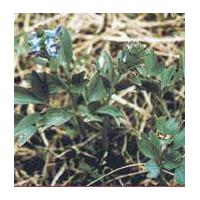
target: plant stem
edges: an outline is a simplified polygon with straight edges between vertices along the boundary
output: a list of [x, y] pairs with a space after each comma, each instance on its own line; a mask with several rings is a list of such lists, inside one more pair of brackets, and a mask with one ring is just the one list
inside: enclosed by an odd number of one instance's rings
[[109, 116], [106, 116], [103, 121], [102, 134], [102, 146], [104, 151], [106, 151], [108, 149], [109, 143], [109, 139], [108, 135], [110, 130], [110, 120]]
[[[59, 71], [57, 71], [58, 76], [60, 80], [65, 88], [70, 97], [72, 103], [72, 107], [75, 112], [77, 112], [78, 108], [76, 101], [73, 95], [70, 90], [70, 87], [67, 85], [66, 84], [60, 76], [59, 73]], [[80, 133], [84, 131], [84, 128], [82, 128], [81, 118], [80, 120], [79, 116], [75, 116], [74, 119], [74, 121], [76, 125], [78, 128], [78, 132]], [[68, 71], [66, 66], [63, 66], [64, 71], [67, 82], [71, 83], [70, 82], [70, 80], [69, 71]]]
[[[102, 146], [104, 151], [107, 151], [108, 149], [109, 143], [109, 139], [108, 135], [110, 131], [111, 123], [111, 118], [109, 116], [105, 116], [104, 120], [103, 121], [103, 125], [101, 133], [102, 131]], [[108, 98], [106, 100], [106, 104], [108, 105], [111, 98], [111, 94], [109, 94]]]
[[[106, 174], [105, 174], [93, 181], [88, 184], [87, 185], [87, 186], [91, 186], [92, 185], [98, 181], [99, 181], [104, 178], [111, 175], [112, 174], [119, 171], [127, 168], [131, 168], [141, 166], [145, 165], [143, 164], [145, 163], [140, 163], [138, 164], [137, 162], [136, 164], [132, 164], [128, 165], [115, 169], [112, 171]], [[146, 174], [146, 171], [141, 172], [144, 173], [145, 172]]]

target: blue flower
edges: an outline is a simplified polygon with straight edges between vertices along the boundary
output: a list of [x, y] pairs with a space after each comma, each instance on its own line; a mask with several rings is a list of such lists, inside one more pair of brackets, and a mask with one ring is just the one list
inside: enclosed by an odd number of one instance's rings
[[[28, 41], [30, 48], [30, 53], [35, 55], [39, 55], [42, 57], [57, 57], [58, 55], [59, 50], [60, 46], [59, 42], [59, 36], [62, 30], [62, 26], [60, 26], [55, 29], [51, 30], [44, 30], [43, 35], [39, 35], [35, 32], [30, 35], [29, 34]], [[45, 48], [40, 48], [43, 47]], [[47, 56], [44, 56], [45, 55]]]
[[56, 57], [58, 56], [59, 45], [55, 43], [54, 38], [46, 38], [45, 43], [46, 46], [46, 50], [49, 56]]
[[41, 49], [41, 38], [38, 37], [36, 33], [31, 34], [28, 38], [28, 43], [30, 47], [30, 52], [39, 53], [39, 52]]

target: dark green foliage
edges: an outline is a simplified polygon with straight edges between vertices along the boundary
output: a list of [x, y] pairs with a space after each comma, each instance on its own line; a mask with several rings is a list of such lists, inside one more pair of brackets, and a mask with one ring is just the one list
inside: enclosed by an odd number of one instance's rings
[[160, 166], [159, 168], [158, 163], [153, 160], [149, 160], [145, 165], [145, 169], [148, 171], [147, 177], [150, 178], [157, 178], [157, 177], [160, 173]]
[[28, 115], [24, 117], [24, 118], [19, 121], [15, 127], [14, 134], [16, 139], [19, 146], [21, 146], [25, 143], [36, 133], [38, 129], [35, 124], [41, 119], [39, 113], [33, 113], [35, 114]]
[[100, 75], [97, 73], [95, 73], [95, 74], [89, 82], [86, 90], [86, 94], [87, 96], [88, 102], [92, 102], [101, 100], [108, 95], [107, 94], [107, 93], [104, 87], [103, 82]]
[[147, 138], [147, 136], [143, 136], [138, 142], [138, 146], [141, 152], [147, 157], [151, 159], [155, 159], [156, 160], [160, 157], [161, 153], [161, 147], [160, 142], [156, 136], [152, 133], [151, 132]]
[[31, 75], [31, 86], [33, 91], [35, 95], [39, 100], [40, 98], [42, 102], [48, 103], [49, 101], [49, 90], [47, 82], [47, 77], [45, 72], [41, 78], [34, 70]]
[[46, 129], [52, 126], [59, 126], [70, 120], [74, 115], [73, 113], [64, 108], [50, 108], [45, 114], [42, 119], [41, 121], [40, 119], [40, 125], [44, 126], [45, 130]]
[[184, 146], [185, 144], [185, 134], [183, 129], [182, 131], [181, 131], [174, 136], [173, 142], [173, 146], [172, 146], [175, 150], [180, 148]]
[[111, 57], [107, 51], [103, 51], [102, 54], [98, 60], [96, 66], [97, 70], [102, 77], [102, 80], [105, 88], [108, 92], [111, 88], [114, 88], [114, 86], [118, 78], [118, 74], [116, 70], [113, 62]]
[[42, 104], [44, 103], [41, 99], [37, 98], [33, 92], [29, 89], [17, 86], [15, 86], [14, 89], [14, 103], [17, 104], [21, 105], [26, 104]]
[[173, 79], [176, 69], [173, 65], [172, 67], [168, 68], [162, 70], [161, 75], [161, 89], [165, 88], [166, 87], [171, 86]]
[[155, 55], [153, 50], [148, 49], [144, 54], [144, 67], [142, 67], [138, 69], [141, 75], [144, 77], [150, 78], [152, 76], [157, 75], [157, 70], [156, 70], [158, 67], [157, 59]]
[[161, 173], [163, 169], [170, 170], [175, 170], [175, 179], [179, 184], [184, 185], [184, 178], [185, 174], [184, 167], [184, 156], [182, 152], [181, 148], [183, 148], [185, 143], [184, 131], [180, 126], [178, 122], [173, 118], [167, 120], [165, 117], [159, 117], [156, 123], [156, 128], [165, 136], [166, 134], [171, 136], [170, 138], [160, 139], [156, 134], [152, 132], [147, 136], [142, 136], [142, 139], [138, 141], [138, 146], [140, 151], [147, 157], [151, 159], [146, 163], [145, 167], [148, 171], [148, 178], [155, 178]]
[[69, 65], [72, 60], [73, 55], [72, 48], [72, 43], [71, 38], [67, 29], [65, 28], [63, 28], [60, 35], [60, 44], [61, 44], [59, 57], [60, 65]]
[[175, 173], [175, 180], [176, 180], [178, 184], [183, 185], [185, 184], [185, 161], [183, 161], [180, 165], [180, 166], [176, 168]]
[[102, 122], [102, 118], [98, 116], [98, 115], [90, 111], [88, 107], [83, 105], [80, 105], [78, 108], [78, 116], [79, 114], [82, 118], [83, 116], [83, 121], [86, 122], [96, 122], [94, 121], [98, 122]]
[[96, 109], [96, 113], [101, 114], [109, 115], [113, 117], [122, 117], [123, 119], [124, 116], [122, 112], [115, 107], [113, 106], [102, 106], [104, 107], [100, 107], [97, 111]]
[[[36, 133], [46, 129], [50, 130], [52, 126], [62, 126], [66, 131], [66, 135], [71, 138], [80, 137], [84, 137], [88, 134], [95, 134], [99, 135], [103, 142], [97, 148], [101, 150], [96, 150], [95, 142], [91, 148], [93, 152], [99, 151], [101, 155], [115, 147], [108, 143], [116, 139], [119, 133], [124, 136], [134, 130], [128, 130], [126, 126], [120, 124], [120, 120], [126, 120], [125, 116], [130, 113], [121, 107], [117, 106], [111, 102], [112, 95], [131, 86], [135, 86], [137, 92], [145, 91], [151, 94], [151, 99], [158, 99], [161, 103], [159, 112], [152, 110], [153, 128], [145, 127], [144, 131], [135, 141], [135, 150], [129, 143], [129, 149], [134, 155], [129, 156], [129, 152], [122, 149], [120, 152], [132, 160], [138, 150], [145, 163], [144, 167], [147, 172], [147, 178], [151, 178], [159, 180], [164, 179], [166, 170], [174, 174], [174, 179], [179, 185], [184, 185], [185, 171], [184, 151], [185, 139], [184, 129], [181, 125], [181, 116], [172, 115], [162, 116], [165, 115], [164, 98], [166, 91], [170, 91], [174, 87], [175, 83], [184, 81], [184, 56], [182, 53], [178, 65], [166, 66], [157, 57], [153, 50], [137, 43], [131, 43], [120, 51], [115, 59], [111, 57], [109, 52], [103, 51], [100, 56], [96, 61], [94, 71], [88, 79], [85, 70], [77, 70], [73, 59], [72, 42], [68, 30], [63, 27], [56, 42], [58, 46], [58, 56], [43, 56], [39, 54], [34, 56], [34, 61], [43, 66], [49, 68], [50, 73], [38, 73], [34, 71], [27, 78], [31, 88], [26, 88], [15, 86], [15, 104], [21, 105], [28, 104], [41, 104], [43, 111], [25, 116], [16, 116], [15, 137], [18, 145], [21, 146], [27, 142]], [[79, 163], [80, 169], [91, 175], [91, 179], [100, 176], [99, 171], [89, 165], [81, 160]], [[66, 95], [68, 102], [64, 107], [51, 105], [51, 100], [55, 100], [56, 95]], [[130, 114], [137, 121], [135, 112]], [[42, 44], [47, 38], [42, 36], [41, 40]], [[124, 144], [126, 146], [129, 141], [125, 141]], [[91, 159], [94, 157], [86, 155]]]
[[178, 133], [180, 129], [181, 128], [179, 123], [174, 119], [176, 118], [172, 118], [168, 120], [164, 117], [161, 117], [157, 119], [156, 124], [156, 128], [163, 134], [173, 135], [178, 134]]
[[28, 115], [24, 117], [24, 118], [19, 121], [15, 128], [15, 136], [18, 136], [22, 130], [34, 124], [40, 120], [41, 118], [39, 114], [40, 113], [33, 113], [35, 114]]
[[129, 70], [133, 71], [138, 69], [143, 66], [144, 61], [145, 47], [142, 45], [138, 43], [131, 43], [130, 45], [126, 47], [121, 51], [118, 53], [117, 58], [117, 66], [120, 74], [122, 74], [128, 71]]
[[[64, 91], [65, 91], [65, 87], [58, 77], [52, 74], [38, 73], [37, 74], [40, 78], [41, 79], [43, 80], [46, 79], [46, 83], [48, 88], [48, 90], [50, 94], [51, 95], [60, 93]], [[27, 77], [30, 79], [31, 79], [31, 76]]]
[[24, 145], [37, 131], [38, 130], [37, 127], [30, 125], [32, 126], [29, 126], [22, 130], [18, 136], [16, 136], [17, 140], [17, 144], [20, 146]]

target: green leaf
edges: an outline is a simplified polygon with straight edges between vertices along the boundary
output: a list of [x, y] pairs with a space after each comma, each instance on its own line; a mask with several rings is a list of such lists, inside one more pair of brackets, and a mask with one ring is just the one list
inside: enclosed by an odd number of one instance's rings
[[121, 117], [123, 118], [124, 116], [122, 112], [117, 108], [113, 106], [111, 106], [107, 105], [109, 106], [104, 106], [99, 108], [99, 109], [96, 110], [96, 113], [100, 114], [104, 114], [109, 115], [113, 117]]
[[153, 74], [154, 76], [154, 69], [156, 68], [157, 64], [157, 59], [155, 54], [153, 50], [151, 49], [147, 49], [144, 55], [144, 66], [139, 69], [141, 75], [145, 76], [143, 77], [148, 77], [148, 78], [152, 76]]
[[163, 134], [174, 135], [178, 133], [180, 129], [180, 124], [177, 122], [175, 118], [168, 119], [168, 121], [165, 117], [161, 117], [157, 119], [156, 122], [156, 128]]
[[33, 58], [34, 63], [38, 65], [45, 66], [46, 67], [48, 65], [49, 61], [45, 58], [40, 57], [37, 57]]
[[[50, 95], [51, 94], [56, 94], [64, 91], [65, 89], [65, 87], [59, 78], [55, 75], [50, 74], [46, 74], [47, 83]], [[44, 80], [44, 73], [37, 73], [39, 77], [43, 80]], [[30, 74], [27, 78], [30, 80], [31, 78]]]
[[103, 120], [98, 116], [97, 116], [90, 112], [90, 110], [88, 109], [89, 108], [83, 105], [80, 105], [78, 108], [78, 115], [81, 115], [79, 116], [84, 117], [84, 120], [82, 121], [87, 122], [91, 122], [95, 121], [100, 122]]
[[117, 77], [117, 75], [115, 71], [111, 56], [110, 55], [107, 51], [103, 51], [99, 59], [98, 60], [97, 64], [97, 68], [100, 73], [100, 75], [107, 79], [107, 81], [108, 79], [113, 86]]
[[49, 90], [47, 81], [47, 77], [46, 73], [43, 73], [43, 76], [39, 76], [39, 75], [36, 71], [32, 71], [31, 76], [31, 84], [32, 90], [37, 98], [44, 102], [44, 103], [48, 104], [49, 102]]
[[131, 79], [130, 78], [130, 82], [137, 86], [142, 86], [142, 83], [141, 78], [140, 78], [136, 76], [134, 77]]
[[57, 69], [60, 65], [59, 59], [57, 58], [55, 58], [51, 57], [50, 60], [49, 65], [52, 71], [56, 71]]
[[36, 127], [32, 125], [30, 126], [29, 126], [24, 129], [20, 132], [20, 135], [18, 135], [17, 140], [17, 144], [20, 146], [24, 145], [37, 131], [37, 127]]
[[16, 129], [17, 124], [22, 120], [24, 116], [20, 114], [14, 114], [14, 126]]
[[174, 169], [179, 165], [175, 162], [170, 161], [166, 161], [163, 163], [163, 167], [168, 170], [170, 170]]
[[78, 114], [83, 117], [88, 116], [90, 114], [91, 114], [87, 106], [81, 105], [78, 107]]
[[30, 91], [30, 89], [25, 88], [17, 86], [15, 86], [14, 89], [14, 104], [20, 104], [18, 105], [29, 104], [43, 104], [46, 103], [42, 101], [35, 96], [33, 92]]
[[175, 169], [175, 176], [174, 174], [175, 179], [178, 184], [183, 185], [185, 184], [185, 161], [183, 161], [179, 167]]
[[185, 144], [185, 137], [184, 128], [182, 131], [174, 136], [172, 148], [175, 150], [176, 150], [184, 146]]
[[161, 149], [159, 145], [158, 141], [152, 141], [152, 139], [146, 136], [143, 136], [138, 142], [138, 146], [140, 151], [147, 157], [151, 159], [157, 159], [159, 158], [161, 153]]
[[102, 80], [99, 74], [97, 73], [96, 73], [89, 82], [88, 84], [87, 91], [87, 96], [89, 103], [91, 102], [98, 101], [102, 99], [107, 96], [107, 93], [105, 89], [104, 88]]
[[171, 170], [175, 168], [180, 165], [180, 163], [182, 159], [182, 154], [180, 152], [176, 151], [175, 152], [172, 148], [168, 148], [164, 155], [163, 156], [163, 167], [168, 170]]
[[71, 85], [70, 87], [70, 91], [72, 94], [76, 94], [81, 95], [84, 91], [85, 87], [84, 83], [83, 85]]
[[181, 51], [180, 58], [178, 64], [178, 70], [173, 78], [172, 83], [174, 84], [176, 82], [184, 79], [185, 69], [185, 54], [184, 49], [182, 53]]
[[174, 66], [167, 68], [163, 68], [162, 72], [161, 73], [161, 89], [165, 89], [164, 88], [172, 85], [173, 81], [173, 77], [176, 71], [176, 67]]
[[79, 168], [80, 170], [86, 172], [84, 173], [89, 174], [92, 179], [97, 179], [100, 175], [100, 174], [97, 169], [93, 167], [93, 166], [86, 163], [85, 161], [81, 160], [80, 160], [79, 164]]
[[157, 135], [152, 132], [154, 131], [150, 131], [149, 134], [148, 138], [149, 140], [152, 144], [157, 150], [160, 154], [161, 153], [161, 149], [165, 148], [164, 147], [163, 145], [164, 145], [161, 141], [157, 136]]
[[16, 125], [14, 132], [16, 137], [22, 133], [26, 129], [32, 125], [37, 123], [41, 118], [40, 114], [39, 113], [35, 113], [33, 114], [25, 116], [22, 120], [18, 121], [20, 122]]
[[24, 30], [22, 30], [18, 35], [14, 37], [14, 51], [17, 56], [23, 56], [27, 55], [27, 53], [29, 50], [28, 39], [28, 35], [26, 31]]
[[83, 121], [87, 123], [88, 122], [102, 122], [103, 121], [99, 116], [93, 115], [92, 114], [87, 116], [86, 116]]
[[129, 70], [133, 71], [137, 69], [141, 69], [139, 68], [143, 65], [144, 61], [145, 47], [142, 45], [138, 43], [132, 43], [127, 47], [126, 47], [121, 51], [118, 53], [117, 58], [118, 61], [117, 66], [119, 73], [121, 74], [125, 73]]
[[182, 69], [183, 74], [185, 70], [185, 52], [184, 48], [180, 54], [179, 64], [179, 68]]
[[60, 35], [61, 46], [60, 49], [60, 64], [63, 65], [69, 65], [69, 64], [71, 61], [73, 56], [72, 47], [72, 41], [69, 33], [67, 29], [63, 27], [62, 31]]
[[145, 168], [148, 172], [147, 177], [150, 178], [158, 178], [156, 177], [160, 174], [160, 170], [159, 166], [156, 161], [152, 160], [150, 160], [145, 164]]
[[65, 108], [50, 108], [44, 116], [42, 120], [40, 121], [40, 125], [44, 125], [45, 129], [46, 129], [52, 126], [59, 126], [70, 120], [74, 115], [73, 113], [69, 111]]

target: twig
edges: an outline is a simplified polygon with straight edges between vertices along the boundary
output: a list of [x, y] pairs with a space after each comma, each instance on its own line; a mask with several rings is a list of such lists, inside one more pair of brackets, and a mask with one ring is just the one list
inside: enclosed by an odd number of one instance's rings
[[43, 140], [43, 142], [47, 148], [49, 145], [49, 143], [45, 135], [44, 129], [41, 129], [41, 132], [40, 132], [42, 140]]
[[83, 142], [76, 145], [76, 147], [80, 147], [79, 148], [84, 146], [91, 141], [97, 137], [98, 137], [98, 135], [94, 135], [92, 136]]
[[76, 149], [80, 148], [84, 146], [91, 141], [97, 137], [97, 135], [93, 135], [93, 136], [83, 142], [76, 145], [73, 145], [71, 148], [71, 149], [66, 149], [66, 150], [59, 154], [55, 156], [55, 158], [59, 158], [63, 156], [67, 153], [71, 151], [72, 151], [72, 149], [73, 149], [78, 150]]
[[51, 186], [55, 186], [56, 183], [60, 177], [64, 172], [66, 168], [66, 164], [63, 164], [63, 165], [57, 173], [51, 183]]
[[[65, 14], [58, 14], [53, 17], [47, 19], [34, 25], [30, 27], [25, 27], [24, 31], [25, 29], [25, 33], [26, 32], [28, 33], [33, 31], [40, 26], [43, 26], [48, 25], [54, 22], [55, 21], [62, 19], [63, 17], [67, 17], [67, 16], [66, 12]], [[15, 34], [15, 36], [19, 35], [19, 32]]]
[[174, 176], [174, 174], [166, 170], [161, 170], [167, 174]]
[[26, 186], [23, 184], [26, 184], [32, 181], [28, 179], [29, 180], [24, 180], [13, 185], [16, 187], [18, 186], [22, 187], [20, 186]]
[[43, 177], [42, 175], [43, 179], [46, 177], [47, 172], [48, 164], [50, 160], [50, 153], [47, 153], [44, 166], [42, 172]]
[[113, 94], [111, 98], [113, 98], [111, 99], [123, 105], [128, 106], [128, 107], [133, 109], [143, 115], [145, 115], [149, 116], [149, 113], [145, 110], [141, 108], [136, 104], [131, 103], [125, 99], [115, 94]]
[[144, 165], [144, 163], [139, 163], [141, 164], [132, 164], [118, 168], [106, 174], [91, 182], [86, 186], [91, 186], [92, 185], [98, 181], [106, 177], [107, 176], [108, 176], [116, 172], [126, 168], [135, 167], [139, 165]]
[[59, 154], [54, 157], [56, 158], [60, 158], [66, 154], [67, 153], [73, 150], [69, 149], [68, 149]]
[[132, 173], [119, 176], [112, 179], [107, 182], [108, 183], [110, 183], [116, 180], [120, 180], [120, 179], [128, 177], [137, 175], [142, 174], [147, 172], [145, 169], [144, 171], [140, 171]]
[[142, 91], [143, 94], [148, 106], [149, 114], [153, 109], [153, 104], [152, 106], [150, 95], [148, 95], [146, 91]]
[[137, 42], [154, 43], [169, 43], [182, 42], [186, 39], [185, 38], [181, 36], [171, 37], [161, 37], [163, 38], [152, 37], [144, 36], [140, 38], [121, 37], [117, 36], [104, 36], [103, 35], [102, 40], [114, 42], [127, 42], [125, 43], [132, 42]]
[[141, 21], [134, 21], [134, 23], [136, 23], [139, 27], [146, 28], [159, 27], [159, 28], [164, 26], [164, 27], [168, 26], [172, 26], [176, 25], [177, 27], [177, 23], [182, 24], [184, 24], [184, 20], [183, 19], [179, 19], [177, 20], [173, 20], [157, 21], [147, 21], [149, 22]]
[[170, 57], [175, 59], [179, 59], [180, 57], [180, 56], [176, 54], [172, 55], [168, 53], [164, 52], [162, 52], [155, 50], [155, 54], [159, 56]]

